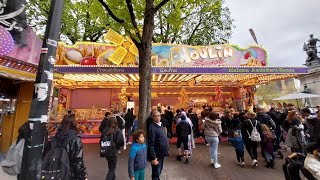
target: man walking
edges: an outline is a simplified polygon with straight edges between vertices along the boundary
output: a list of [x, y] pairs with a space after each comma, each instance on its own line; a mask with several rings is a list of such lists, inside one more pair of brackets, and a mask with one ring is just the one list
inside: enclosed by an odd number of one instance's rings
[[160, 175], [162, 171], [163, 167], [164, 157], [168, 156], [169, 146], [167, 135], [163, 126], [161, 122], [161, 115], [159, 111], [153, 111], [152, 114], [153, 122], [149, 125], [148, 132], [148, 143], [147, 158], [150, 163], [151, 161], [152, 171], [152, 180], [160, 180]]

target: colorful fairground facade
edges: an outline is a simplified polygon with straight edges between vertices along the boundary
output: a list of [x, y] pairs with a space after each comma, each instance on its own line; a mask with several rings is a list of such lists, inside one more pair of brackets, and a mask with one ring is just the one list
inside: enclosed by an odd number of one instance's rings
[[[163, 108], [169, 106], [174, 109], [181, 108], [192, 108], [199, 112], [205, 106], [210, 106], [216, 111], [222, 113], [226, 107], [232, 106], [236, 111], [241, 111], [253, 105], [256, 86], [273, 81], [291, 78], [307, 73], [307, 67], [269, 67], [267, 51], [259, 46], [251, 46], [244, 48], [234, 45], [191, 46], [175, 44], [153, 44], [151, 61], [152, 65], [152, 107], [160, 106]], [[109, 44], [86, 42], [79, 42], [74, 45], [69, 46], [64, 43], [59, 43], [57, 54], [57, 61], [55, 66], [56, 78], [54, 82], [55, 87], [59, 89], [58, 99], [55, 103], [49, 123], [49, 131], [53, 133], [67, 110], [72, 110], [75, 114], [82, 132], [83, 136], [94, 136], [99, 134], [98, 127], [106, 111], [117, 109], [121, 111], [125, 108], [132, 107], [138, 112], [139, 106], [139, 68], [139, 56], [137, 48], [131, 40], [120, 35], [110, 29], [105, 37]]]

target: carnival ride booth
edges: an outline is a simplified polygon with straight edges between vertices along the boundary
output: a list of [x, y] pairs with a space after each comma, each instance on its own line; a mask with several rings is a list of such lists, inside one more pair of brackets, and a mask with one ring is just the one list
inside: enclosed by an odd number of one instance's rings
[[[0, 152], [6, 152], [18, 135], [18, 128], [28, 120], [29, 111], [34, 88], [34, 83], [37, 71], [37, 65], [39, 62], [41, 47], [42, 42], [31, 29], [28, 27], [21, 32], [17, 33], [13, 33], [2, 24], [0, 27]], [[19, 38], [17, 34], [23, 34], [24, 38]], [[16, 21], [15, 27], [19, 25]]]
[[[223, 113], [224, 108], [231, 106], [238, 111], [243, 110], [253, 104], [255, 86], [277, 80], [292, 78], [300, 74], [307, 73], [307, 69], [303, 67], [267, 67], [268, 59], [266, 51], [259, 46], [251, 46], [247, 48], [241, 48], [235, 45], [190, 46], [174, 44], [153, 44], [151, 61], [152, 65], [152, 106], [164, 105], [174, 107], [174, 110], [180, 108], [191, 108], [200, 111], [204, 105], [211, 106], [214, 110]], [[57, 54], [57, 63], [54, 70], [64, 76], [59, 79], [54, 79], [54, 86], [59, 89], [59, 100], [56, 109], [49, 122], [50, 132], [54, 133], [66, 110], [73, 109], [83, 135], [90, 137], [99, 134], [98, 127], [104, 116], [104, 112], [116, 109], [121, 110], [127, 108], [128, 100], [138, 113], [139, 105], [139, 87], [138, 51], [134, 44], [129, 38], [125, 38], [110, 29], [105, 37], [109, 44], [80, 42], [70, 47], [63, 43], [59, 43]]]

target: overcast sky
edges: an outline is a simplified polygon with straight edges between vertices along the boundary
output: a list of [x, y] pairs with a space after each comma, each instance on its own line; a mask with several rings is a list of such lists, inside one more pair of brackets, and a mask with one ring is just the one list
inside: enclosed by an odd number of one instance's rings
[[[269, 66], [300, 66], [305, 63], [306, 56], [302, 49], [303, 43], [307, 41], [310, 33], [313, 33], [316, 37], [320, 39], [320, 0], [226, 0], [226, 5], [230, 8], [231, 16], [235, 21], [236, 27], [229, 43], [238, 44], [244, 47], [254, 43], [248, 29], [251, 28], [255, 31], [258, 41], [269, 53]], [[320, 42], [318, 42], [318, 46], [320, 46]]]

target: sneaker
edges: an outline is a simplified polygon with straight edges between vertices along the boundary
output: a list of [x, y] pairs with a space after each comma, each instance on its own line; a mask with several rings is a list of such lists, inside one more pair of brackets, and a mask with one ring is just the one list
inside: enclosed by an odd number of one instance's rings
[[121, 152], [121, 150], [118, 150], [119, 155]]
[[235, 162], [239, 165], [241, 165], [241, 162], [237, 161]]
[[182, 161], [182, 159], [180, 155], [179, 155], [175, 158], [179, 161]]
[[209, 146], [209, 144], [206, 144], [206, 146]]
[[217, 163], [215, 163], [214, 166], [215, 169], [217, 169], [221, 167], [221, 165]]
[[189, 160], [187, 159], [186, 158], [185, 164], [189, 164]]
[[244, 167], [245, 163], [246, 162], [241, 162], [241, 165], [239, 166]]
[[132, 144], [132, 142], [128, 142], [128, 144]]
[[255, 159], [252, 161], [252, 167], [257, 167], [259, 165], [257, 163], [259, 162]]

